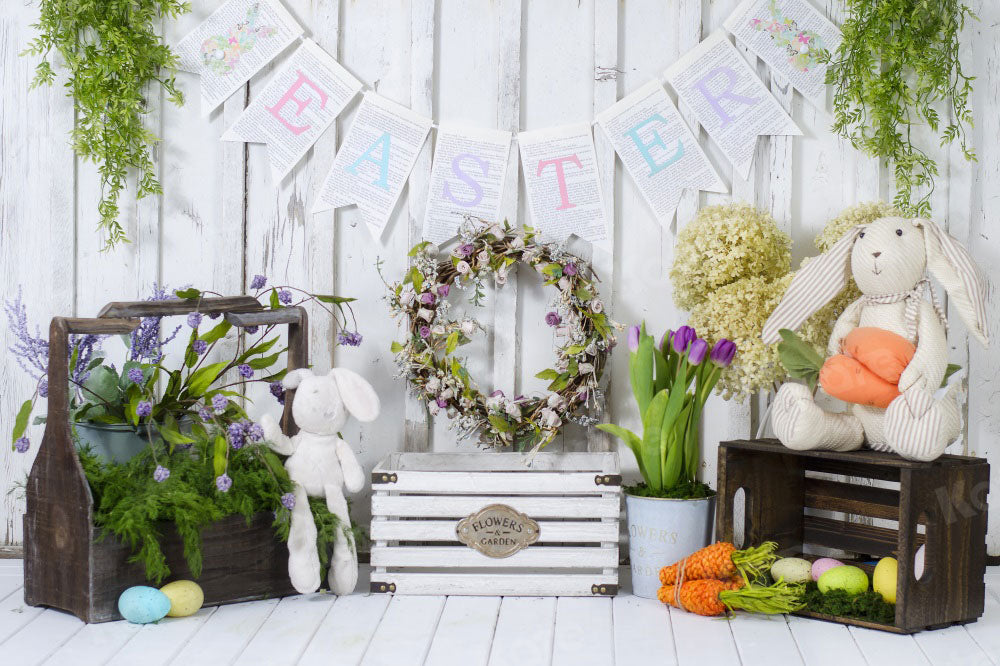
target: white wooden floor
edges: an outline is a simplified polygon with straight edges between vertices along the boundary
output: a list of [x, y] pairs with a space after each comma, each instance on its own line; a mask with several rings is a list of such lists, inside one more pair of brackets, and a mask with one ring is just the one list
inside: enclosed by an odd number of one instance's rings
[[834, 666], [916, 664], [969, 666], [1000, 663], [1000, 567], [989, 570], [986, 613], [977, 623], [909, 636], [902, 636], [793, 617], [761, 617], [739, 614], [731, 619], [709, 619], [670, 609], [659, 603], [622, 594], [615, 598], [390, 597], [385, 595], [311, 595], [207, 608], [190, 618], [166, 619], [155, 625], [138, 626], [122, 622], [86, 625], [68, 614], [23, 605], [21, 561], [0, 559], [0, 662], [3, 666], [111, 664], [129, 666], [259, 664], [269, 666], [289, 664], [380, 664], [403, 666], [414, 664], [507, 665], [522, 666], [547, 665], [675, 664], [682, 666], [828, 664]]

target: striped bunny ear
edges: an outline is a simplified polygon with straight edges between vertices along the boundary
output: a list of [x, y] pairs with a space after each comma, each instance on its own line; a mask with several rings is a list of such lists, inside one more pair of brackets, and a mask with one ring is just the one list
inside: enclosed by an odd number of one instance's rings
[[944, 287], [955, 310], [966, 325], [970, 333], [985, 346], [989, 344], [985, 302], [986, 292], [985, 281], [968, 251], [955, 239], [930, 220], [917, 218], [911, 221], [913, 225], [923, 230], [925, 243], [927, 267], [929, 271]]
[[797, 272], [782, 299], [765, 323], [761, 337], [766, 344], [773, 344], [779, 340], [779, 330], [784, 328], [796, 330], [813, 314], [831, 300], [846, 286], [850, 270], [849, 262], [854, 242], [864, 227], [860, 225], [854, 227], [825, 253], [811, 260]]

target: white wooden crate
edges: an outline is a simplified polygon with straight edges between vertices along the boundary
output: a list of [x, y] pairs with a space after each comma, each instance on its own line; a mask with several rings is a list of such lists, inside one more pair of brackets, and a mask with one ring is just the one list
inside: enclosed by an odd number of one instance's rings
[[[393, 453], [376, 466], [372, 474], [371, 591], [406, 594], [561, 596], [615, 595], [618, 589], [619, 531], [621, 480], [617, 453], [539, 453], [528, 467], [525, 456], [517, 453]], [[492, 558], [460, 542], [455, 531], [460, 520], [492, 504], [506, 505], [538, 522], [538, 541], [507, 557]]]

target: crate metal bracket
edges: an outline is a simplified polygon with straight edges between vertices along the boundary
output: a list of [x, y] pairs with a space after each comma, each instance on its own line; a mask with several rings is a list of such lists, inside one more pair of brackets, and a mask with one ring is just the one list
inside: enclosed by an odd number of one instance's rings
[[616, 584], [602, 583], [594, 583], [591, 588], [592, 595], [616, 596], [620, 587]]
[[616, 486], [622, 486], [622, 476], [619, 474], [600, 474], [595, 476], [595, 485]]
[[398, 481], [398, 477], [396, 473], [376, 472], [372, 472], [372, 485], [395, 483]]
[[370, 593], [396, 593], [396, 584], [376, 581], [372, 580], [370, 584]]

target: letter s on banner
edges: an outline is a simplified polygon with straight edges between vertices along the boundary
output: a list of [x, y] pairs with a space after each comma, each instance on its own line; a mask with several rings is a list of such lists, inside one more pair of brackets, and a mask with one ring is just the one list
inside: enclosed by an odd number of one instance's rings
[[485, 179], [489, 174], [489, 163], [477, 155], [470, 153], [461, 153], [453, 158], [451, 164], [452, 170], [458, 178], [475, 192], [470, 200], [462, 201], [453, 195], [447, 181], [443, 184], [442, 192], [444, 196], [457, 205], [465, 207], [473, 207], [479, 205], [485, 195], [482, 185], [461, 169], [461, 162], [467, 159], [476, 163]]

